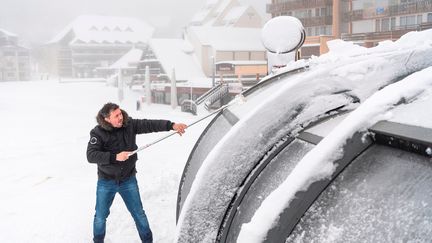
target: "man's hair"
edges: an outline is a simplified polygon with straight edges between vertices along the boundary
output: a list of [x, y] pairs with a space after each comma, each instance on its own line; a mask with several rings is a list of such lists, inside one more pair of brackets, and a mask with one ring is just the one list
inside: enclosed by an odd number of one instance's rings
[[99, 112], [98, 116], [99, 115], [102, 116], [104, 118], [108, 118], [110, 114], [110, 112], [111, 112], [119, 108], [119, 106], [117, 104], [109, 102], [110, 103], [107, 103], [103, 106]]

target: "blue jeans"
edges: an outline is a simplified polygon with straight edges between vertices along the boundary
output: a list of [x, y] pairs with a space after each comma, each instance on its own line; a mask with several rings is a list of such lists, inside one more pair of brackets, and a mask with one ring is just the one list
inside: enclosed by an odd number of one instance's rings
[[120, 194], [135, 222], [141, 241], [145, 243], [152, 243], [152, 235], [146, 215], [143, 209], [136, 178], [137, 177], [133, 176], [126, 180], [118, 182], [114, 180], [103, 179], [99, 179], [97, 183], [96, 208], [95, 206], [96, 212], [94, 218], [93, 228], [94, 242], [104, 242], [104, 240], [106, 229], [106, 219], [110, 212], [110, 208], [117, 192]]

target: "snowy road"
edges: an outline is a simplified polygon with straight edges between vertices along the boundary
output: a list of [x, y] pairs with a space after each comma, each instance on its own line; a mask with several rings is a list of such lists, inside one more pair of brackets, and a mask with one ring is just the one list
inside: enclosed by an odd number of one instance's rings
[[[0, 180], [0, 242], [90, 242], [92, 237], [92, 221], [94, 210], [96, 183], [96, 166], [88, 163], [85, 154], [90, 129], [96, 125], [95, 116], [101, 105], [109, 101], [117, 102], [117, 90], [104, 84], [86, 83], [59, 83], [55, 81], [43, 82], [18, 82], [0, 83], [0, 106], [1, 116], [0, 164], [2, 168]], [[140, 188], [144, 206], [152, 228], [156, 242], [171, 242], [175, 229], [175, 209], [178, 184], [184, 165], [193, 146], [209, 119], [190, 128], [183, 137], [174, 136], [139, 153], [138, 172], [137, 177]], [[132, 219], [118, 194], [107, 222], [107, 242], [140, 242]], [[190, 123], [198, 118], [186, 113], [182, 113], [179, 109], [173, 110], [167, 105], [144, 105], [144, 111], [135, 111], [136, 92], [126, 91], [126, 100], [118, 104], [134, 118], [167, 119], [179, 122]], [[137, 140], [140, 145], [146, 144], [166, 134], [164, 133], [140, 135]]]

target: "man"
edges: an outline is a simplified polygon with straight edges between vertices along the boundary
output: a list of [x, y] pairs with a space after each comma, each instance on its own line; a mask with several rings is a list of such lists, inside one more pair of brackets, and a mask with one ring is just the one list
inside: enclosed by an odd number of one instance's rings
[[136, 134], [164, 131], [175, 130], [181, 135], [184, 133], [187, 126], [181, 123], [174, 123], [168, 120], [158, 120], [132, 119], [125, 111], [120, 109], [118, 105], [113, 103], [106, 103], [98, 113], [96, 119], [98, 124], [90, 133], [90, 139], [87, 149], [87, 158], [90, 163], [96, 163], [98, 166], [98, 176], [95, 213], [93, 227], [94, 242], [103, 242], [105, 237], [106, 223], [110, 207], [117, 192], [120, 194], [134, 220], [142, 242], [148, 243], [152, 243], [152, 235], [146, 215], [143, 209], [136, 178], [136, 168], [137, 154], [128, 155], [139, 147], [136, 144]]

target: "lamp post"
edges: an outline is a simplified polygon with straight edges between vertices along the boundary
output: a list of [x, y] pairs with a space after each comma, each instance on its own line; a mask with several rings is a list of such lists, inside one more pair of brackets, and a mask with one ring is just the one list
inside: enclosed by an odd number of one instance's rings
[[147, 105], [150, 105], [151, 103], [151, 95], [150, 78], [150, 70], [148, 65], [146, 65], [145, 70], [145, 97]]
[[215, 74], [216, 76], [215, 71], [216, 71], [215, 68], [215, 59], [214, 55], [211, 56], [212, 62], [212, 87], [216, 86], [215, 85]]
[[120, 69], [118, 69], [118, 84], [117, 82], [118, 88], [118, 98], [120, 102], [122, 102], [124, 98], [124, 93], [123, 86], [124, 86], [122, 74], [122, 70]]
[[192, 106], [193, 96], [193, 85], [191, 81], [190, 82], [190, 101], [191, 99], [190, 106], [190, 110], [192, 110]]

